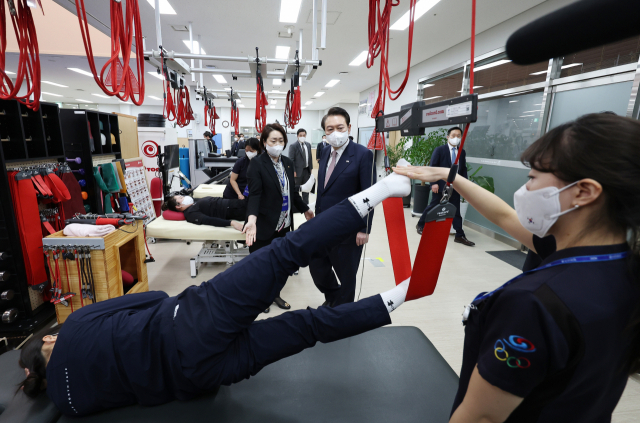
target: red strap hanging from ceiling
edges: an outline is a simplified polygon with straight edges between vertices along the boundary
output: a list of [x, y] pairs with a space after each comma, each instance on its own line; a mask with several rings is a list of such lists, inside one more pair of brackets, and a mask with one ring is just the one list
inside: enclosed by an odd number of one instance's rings
[[234, 134], [238, 135], [240, 133], [239, 122], [239, 112], [234, 96], [233, 88], [232, 87], [230, 91], [231, 113], [231, 120], [230, 124], [234, 129]]
[[178, 126], [183, 127], [187, 126], [194, 118], [193, 111], [190, 102], [189, 86], [185, 85], [178, 90], [179, 94], [179, 99], [176, 118], [176, 122]]
[[291, 87], [287, 94], [286, 101], [284, 118], [285, 126], [291, 129], [294, 129], [301, 119], [301, 94], [299, 82], [300, 75], [299, 68], [299, 60], [298, 49], [295, 56], [296, 69], [292, 78], [291, 79]]
[[264, 91], [264, 87], [261, 68], [261, 65], [258, 53], [258, 48], [256, 47], [256, 98], [255, 121], [255, 127], [257, 132], [261, 133], [266, 123], [267, 112], [266, 107], [268, 103], [266, 95]]
[[[123, 101], [131, 100], [135, 104], [139, 106], [143, 103], [145, 92], [143, 38], [138, 0], [110, 1], [111, 33], [111, 56], [98, 74], [94, 59], [85, 7], [84, 0], [76, 0], [76, 9], [86, 53], [90, 68], [96, 82], [105, 94], [116, 97]], [[134, 38], [135, 36], [136, 59], [136, 75], [131, 68], [130, 62]], [[126, 12], [123, 16], [122, 2], [126, 2]]]
[[[39, 110], [41, 91], [41, 72], [38, 43], [36, 32], [31, 9], [27, 4], [26, 0], [16, 0], [9, 3], [9, 10], [19, 50], [18, 66], [16, 71], [15, 84], [6, 73], [6, 22], [4, 1], [0, 1], [0, 100], [15, 99], [33, 110]], [[26, 93], [20, 97], [18, 94], [22, 87], [23, 83], [26, 84]], [[42, 6], [38, 0], [41, 10]]]

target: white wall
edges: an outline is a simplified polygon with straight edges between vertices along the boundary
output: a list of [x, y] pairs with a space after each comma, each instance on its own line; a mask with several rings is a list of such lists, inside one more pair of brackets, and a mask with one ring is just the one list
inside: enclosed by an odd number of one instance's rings
[[[395, 101], [386, 100], [385, 113], [392, 113], [400, 110], [401, 105], [417, 102], [417, 90], [418, 80], [470, 59], [470, 43], [469, 39], [411, 67], [406, 88], [400, 97]], [[485, 31], [476, 35], [475, 55], [479, 56], [505, 46], [507, 40], [511, 34], [521, 27], [534, 20], [555, 10], [574, 2], [576, 0], [547, 0], [547, 1], [524, 12]], [[374, 126], [375, 122], [368, 114], [358, 115], [358, 123], [360, 127]], [[391, 77], [391, 88], [398, 88], [404, 77], [405, 71]], [[377, 98], [378, 84], [360, 93], [360, 101], [367, 99], [370, 92], [375, 92]], [[420, 49], [420, 43], [414, 44], [414, 49]], [[459, 23], [464, 26], [468, 23]]]

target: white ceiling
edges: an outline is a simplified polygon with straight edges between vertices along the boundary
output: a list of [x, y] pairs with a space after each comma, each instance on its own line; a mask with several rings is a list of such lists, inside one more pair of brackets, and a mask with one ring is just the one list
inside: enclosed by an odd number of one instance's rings
[[[163, 44], [167, 50], [188, 52], [182, 40], [190, 38], [188, 32], [175, 32], [170, 25], [186, 25], [192, 21], [195, 40], [200, 33], [203, 47], [207, 54], [230, 56], [242, 56], [255, 55], [255, 47], [259, 47], [261, 56], [275, 57], [276, 45], [291, 46], [290, 57], [294, 56], [300, 27], [304, 30], [302, 57], [311, 59], [311, 20], [312, 0], [303, 0], [297, 24], [279, 23], [280, 0], [169, 0], [177, 15], [161, 15]], [[379, 58], [370, 70], [364, 64], [356, 68], [348, 64], [367, 47], [368, 2], [363, 0], [328, 0], [329, 15], [327, 29], [327, 49], [318, 53], [323, 63], [311, 80], [302, 82], [302, 102], [313, 101], [307, 108], [311, 110], [323, 110], [337, 103], [358, 103], [359, 93], [378, 83]], [[412, 66], [469, 38], [470, 0], [442, 0], [415, 23]], [[42, 78], [70, 86], [64, 89], [43, 84], [42, 91], [65, 95], [61, 98], [42, 95], [48, 101], [72, 101], [78, 98], [104, 103], [117, 103], [114, 99], [105, 100], [90, 94], [101, 92], [92, 78], [69, 71], [68, 66], [89, 70], [86, 57], [50, 55], [41, 50]], [[477, 34], [545, 1], [540, 0], [483, 0], [477, 7]], [[408, 31], [391, 31], [390, 58], [389, 70], [392, 77], [406, 68]], [[155, 45], [154, 10], [146, 0], [140, 0], [140, 10], [147, 49]], [[104, 23], [109, 24], [109, 4], [98, 0], [85, 0], [86, 11]], [[162, 82], [145, 73], [146, 94], [162, 97]], [[237, 90], [255, 90], [255, 80], [240, 77], [236, 82], [226, 74], [228, 85]], [[248, 69], [248, 63], [206, 61], [222, 69]], [[408, 1], [403, 1], [400, 6], [394, 8], [391, 19], [392, 24], [408, 10]], [[224, 88], [209, 74], [205, 74], [204, 81], [208, 89], [220, 90]], [[286, 32], [285, 25], [294, 25], [292, 39], [278, 38], [278, 32]], [[58, 4], [75, 14], [75, 5], [69, 0], [53, 0]], [[18, 55], [7, 53], [7, 70], [14, 70]], [[286, 92], [288, 85], [274, 86], [271, 79], [265, 81], [267, 90], [279, 89]], [[108, 34], [107, 28], [90, 17], [90, 22], [99, 30]], [[255, 107], [255, 100], [246, 98], [242, 103], [248, 108]], [[340, 79], [340, 83], [331, 88], [325, 88], [326, 83], [333, 79]], [[144, 105], [161, 105], [162, 102], [147, 98]], [[311, 99], [319, 90], [327, 90], [321, 98]], [[284, 100], [278, 100], [276, 108], [284, 108]], [[154, 71], [153, 67], [147, 64], [145, 72]], [[269, 64], [269, 70], [284, 67]], [[106, 59], [96, 58], [100, 66]], [[223, 100], [217, 100], [216, 105], [223, 106]], [[74, 35], [80, 37], [79, 27]], [[342, 71], [350, 72], [345, 75], [338, 75]]]

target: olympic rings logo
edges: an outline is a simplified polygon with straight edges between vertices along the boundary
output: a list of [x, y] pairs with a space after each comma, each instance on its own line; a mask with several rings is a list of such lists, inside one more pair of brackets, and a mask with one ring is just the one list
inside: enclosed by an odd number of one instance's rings
[[510, 356], [507, 350], [507, 346], [517, 351], [528, 353], [536, 351], [535, 346], [528, 340], [519, 336], [513, 335], [510, 336], [508, 341], [505, 339], [502, 340], [498, 339], [494, 345], [494, 354], [497, 359], [506, 363], [511, 368], [516, 368], [525, 369], [530, 367], [531, 363], [527, 358], [521, 357]]
[[157, 143], [151, 140], [147, 140], [149, 141], [145, 141], [142, 145], [142, 151], [145, 156], [149, 158], [153, 158], [157, 156], [159, 152], [159, 147]]

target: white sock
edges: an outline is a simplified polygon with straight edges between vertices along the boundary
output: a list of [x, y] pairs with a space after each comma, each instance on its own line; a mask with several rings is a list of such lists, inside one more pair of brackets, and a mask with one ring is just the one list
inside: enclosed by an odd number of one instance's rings
[[[411, 182], [409, 178], [405, 176], [393, 173], [369, 188], [348, 198], [361, 216], [364, 217], [380, 203], [384, 200], [391, 197], [403, 197], [411, 194]], [[397, 166], [407, 166], [408, 164], [404, 159], [400, 159]]]
[[309, 192], [311, 191], [313, 187], [315, 182], [315, 178], [313, 174], [311, 174], [309, 180], [302, 185], [300, 187], [301, 191], [304, 192]]
[[410, 278], [397, 285], [395, 288], [380, 294], [384, 304], [386, 306], [389, 313], [398, 308], [404, 302], [409, 288]]

